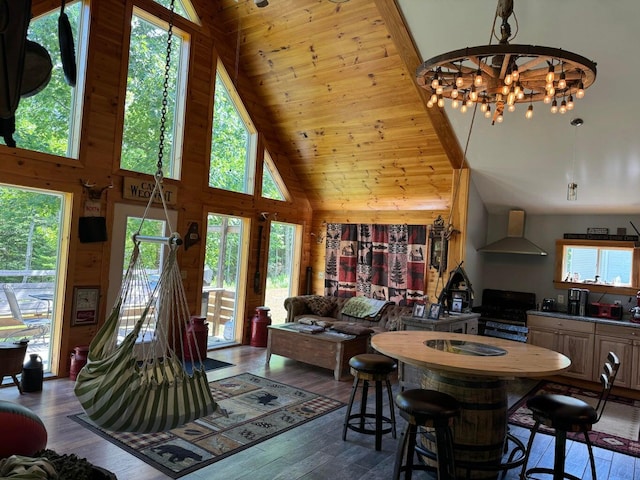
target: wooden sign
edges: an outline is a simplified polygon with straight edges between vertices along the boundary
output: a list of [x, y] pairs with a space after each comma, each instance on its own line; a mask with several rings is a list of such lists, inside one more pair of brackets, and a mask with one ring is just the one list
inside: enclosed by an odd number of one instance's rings
[[[155, 186], [155, 181], [150, 180], [124, 177], [123, 186], [123, 198], [126, 199], [148, 202]], [[177, 205], [177, 187], [166, 183], [162, 185], [167, 205]], [[161, 204], [161, 200], [159, 194], [156, 192], [153, 202]]]

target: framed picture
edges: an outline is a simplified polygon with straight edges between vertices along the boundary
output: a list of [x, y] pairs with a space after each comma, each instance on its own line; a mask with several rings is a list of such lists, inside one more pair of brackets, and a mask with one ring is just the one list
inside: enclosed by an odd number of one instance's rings
[[427, 317], [429, 319], [437, 320], [439, 317], [441, 312], [442, 306], [441, 304], [432, 303], [430, 305]]
[[420, 318], [424, 317], [425, 309], [425, 305], [420, 303], [415, 303], [413, 306], [412, 316]]
[[92, 325], [97, 324], [100, 293], [98, 287], [74, 287], [73, 299], [72, 326]]

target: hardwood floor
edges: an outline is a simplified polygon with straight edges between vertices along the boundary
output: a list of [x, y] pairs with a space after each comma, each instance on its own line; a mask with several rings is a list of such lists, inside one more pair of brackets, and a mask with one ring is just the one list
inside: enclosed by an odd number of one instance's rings
[[[186, 480], [241, 480], [348, 479], [387, 480], [391, 478], [397, 441], [389, 434], [384, 436], [380, 453], [374, 450], [373, 437], [349, 431], [345, 443], [341, 439], [344, 408], [289, 431], [186, 476], [181, 477]], [[119, 480], [158, 480], [170, 478], [133, 456], [66, 417], [82, 410], [73, 393], [74, 382], [68, 379], [46, 380], [42, 392], [20, 395], [16, 387], [10, 385], [0, 389], [0, 399], [20, 403], [32, 409], [45, 423], [49, 437], [48, 447], [60, 453], [73, 453], [115, 473]], [[344, 402], [348, 401], [351, 385], [351, 381], [335, 382], [331, 371], [314, 367], [273, 355], [269, 366], [264, 365], [265, 349], [247, 346], [242, 346], [211, 352], [209, 356], [235, 364], [234, 366], [208, 372], [209, 380], [216, 380], [246, 371], [326, 395]], [[621, 480], [640, 479], [640, 459], [594, 448], [599, 480]], [[585, 444], [569, 442], [567, 458], [567, 470], [580, 478], [591, 479]], [[549, 436], [538, 435], [532, 452], [530, 465], [552, 466], [553, 445]], [[529, 430], [511, 426], [512, 431], [526, 442]], [[434, 478], [423, 472], [419, 472], [413, 477], [419, 480]], [[510, 471], [505, 479], [514, 480], [518, 478], [519, 471]], [[403, 429], [400, 423], [398, 433]]]

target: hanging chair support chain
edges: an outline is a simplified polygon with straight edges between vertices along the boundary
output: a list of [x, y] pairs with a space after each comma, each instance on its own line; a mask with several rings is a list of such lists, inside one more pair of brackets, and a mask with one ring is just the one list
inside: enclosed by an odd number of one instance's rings
[[173, 29], [173, 22], [175, 6], [175, 0], [171, 0], [170, 5], [170, 12], [167, 35], [167, 44], [163, 83], [162, 101], [158, 155], [157, 167], [157, 171], [155, 175], [155, 186], [150, 198], [139, 229], [133, 236], [133, 242], [166, 243], [170, 246], [180, 246], [183, 242], [178, 233], [173, 233], [170, 237], [141, 235], [140, 231], [156, 193], [158, 192], [168, 221], [169, 220], [167, 210], [165, 199], [162, 188], [163, 176], [163, 163], [166, 123], [171, 60]]

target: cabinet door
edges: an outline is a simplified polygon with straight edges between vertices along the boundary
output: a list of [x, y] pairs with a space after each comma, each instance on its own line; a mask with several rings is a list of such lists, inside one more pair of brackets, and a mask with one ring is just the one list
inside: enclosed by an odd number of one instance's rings
[[563, 375], [586, 380], [592, 380], [593, 376], [593, 359], [592, 355], [594, 342], [594, 335], [575, 332], [564, 332], [561, 336], [561, 347], [560, 352], [567, 356], [571, 361], [571, 366], [567, 371], [563, 372]]
[[636, 390], [640, 390], [640, 342], [634, 340], [633, 344], [634, 344], [633, 348], [632, 369], [631, 388]]
[[620, 368], [614, 385], [619, 387], [636, 388], [632, 385], [633, 359], [633, 341], [629, 338], [598, 335], [596, 340], [594, 366], [593, 365], [594, 375], [594, 380], [599, 382], [599, 377], [609, 352], [614, 352], [618, 357], [620, 361]]
[[555, 351], [559, 351], [558, 346], [558, 332], [554, 330], [535, 328], [530, 328], [528, 338], [528, 343]]

